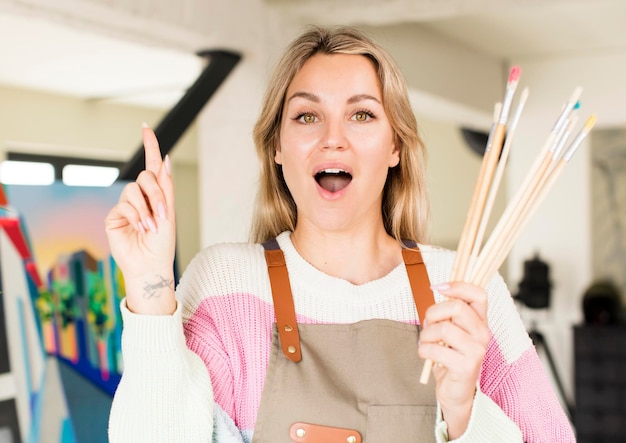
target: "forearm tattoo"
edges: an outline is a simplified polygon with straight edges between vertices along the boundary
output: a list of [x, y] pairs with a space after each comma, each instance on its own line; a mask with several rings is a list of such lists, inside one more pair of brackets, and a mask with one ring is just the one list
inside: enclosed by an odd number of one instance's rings
[[173, 279], [166, 279], [160, 275], [156, 277], [160, 280], [154, 283], [145, 282], [143, 287], [144, 291], [143, 296], [146, 299], [160, 297], [163, 288], [173, 288]]

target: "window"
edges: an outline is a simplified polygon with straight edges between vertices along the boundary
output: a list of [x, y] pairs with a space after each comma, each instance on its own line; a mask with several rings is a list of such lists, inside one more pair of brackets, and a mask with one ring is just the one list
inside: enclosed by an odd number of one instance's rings
[[52, 164], [43, 162], [16, 161], [10, 160], [0, 162], [0, 182], [6, 184], [29, 185], [49, 185], [53, 183], [55, 179], [55, 170]]
[[60, 181], [69, 186], [109, 186], [115, 182], [124, 163], [116, 161], [68, 157], [32, 154], [8, 152], [6, 161], [0, 163], [0, 182], [6, 184], [35, 185], [48, 185], [56, 181]]

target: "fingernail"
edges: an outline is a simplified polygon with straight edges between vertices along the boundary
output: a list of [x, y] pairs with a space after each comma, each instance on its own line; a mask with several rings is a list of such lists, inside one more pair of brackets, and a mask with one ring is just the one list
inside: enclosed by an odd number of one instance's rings
[[149, 128], [148, 124], [145, 122], [142, 123], [142, 128], [147, 129], [145, 128]]
[[163, 219], [166, 219], [166, 213], [164, 204], [161, 202], [160, 202], [157, 207], [158, 212], [159, 216]]
[[142, 232], [140, 233], [145, 233], [145, 229], [142, 223], [140, 222], [142, 221], [138, 221], [137, 223], [137, 227], [138, 231]]
[[439, 291], [444, 291], [450, 289], [450, 284], [448, 283], [439, 283], [441, 284], [437, 284], [431, 285], [431, 289]]
[[155, 222], [153, 221], [151, 217], [149, 217], [146, 221], [147, 224], [149, 228], [152, 232], [156, 233], [158, 232], [157, 229]]
[[165, 163], [166, 171], [169, 177], [170, 175], [171, 177], [171, 164], [170, 160], [169, 155], [166, 155], [165, 158]]

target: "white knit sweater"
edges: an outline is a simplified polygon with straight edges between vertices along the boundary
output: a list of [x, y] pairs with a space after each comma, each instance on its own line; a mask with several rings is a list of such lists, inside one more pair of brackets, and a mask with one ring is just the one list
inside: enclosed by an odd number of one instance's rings
[[[123, 343], [124, 375], [116, 393], [111, 412], [109, 437], [111, 442], [251, 442], [271, 347], [271, 328], [274, 316], [263, 246], [255, 244], [233, 243], [212, 246], [200, 252], [185, 272], [177, 289], [178, 309], [172, 316], [145, 316], [133, 314], [122, 304], [124, 322]], [[497, 275], [486, 288], [489, 296], [488, 318], [492, 339], [485, 357], [468, 429], [456, 442], [575, 442], [573, 433], [553, 391], [502, 279]], [[402, 264], [380, 279], [361, 285], [355, 285], [317, 270], [297, 254], [287, 231], [277, 238], [286, 260], [299, 323], [350, 323], [373, 318], [381, 318], [419, 324], [405, 268]], [[454, 253], [439, 248], [420, 246], [432, 285], [444, 282], [449, 278]], [[438, 442], [446, 441], [445, 424], [439, 420], [434, 432]], [[442, 298], [436, 293], [436, 302]]]

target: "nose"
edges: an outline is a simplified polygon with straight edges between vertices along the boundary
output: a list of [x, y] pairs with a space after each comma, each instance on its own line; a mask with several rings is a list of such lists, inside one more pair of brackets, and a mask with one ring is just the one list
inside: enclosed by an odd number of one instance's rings
[[345, 149], [348, 145], [346, 134], [346, 129], [344, 123], [341, 119], [335, 118], [337, 119], [328, 119], [324, 125], [324, 132], [322, 142], [322, 149], [332, 149], [334, 150]]

